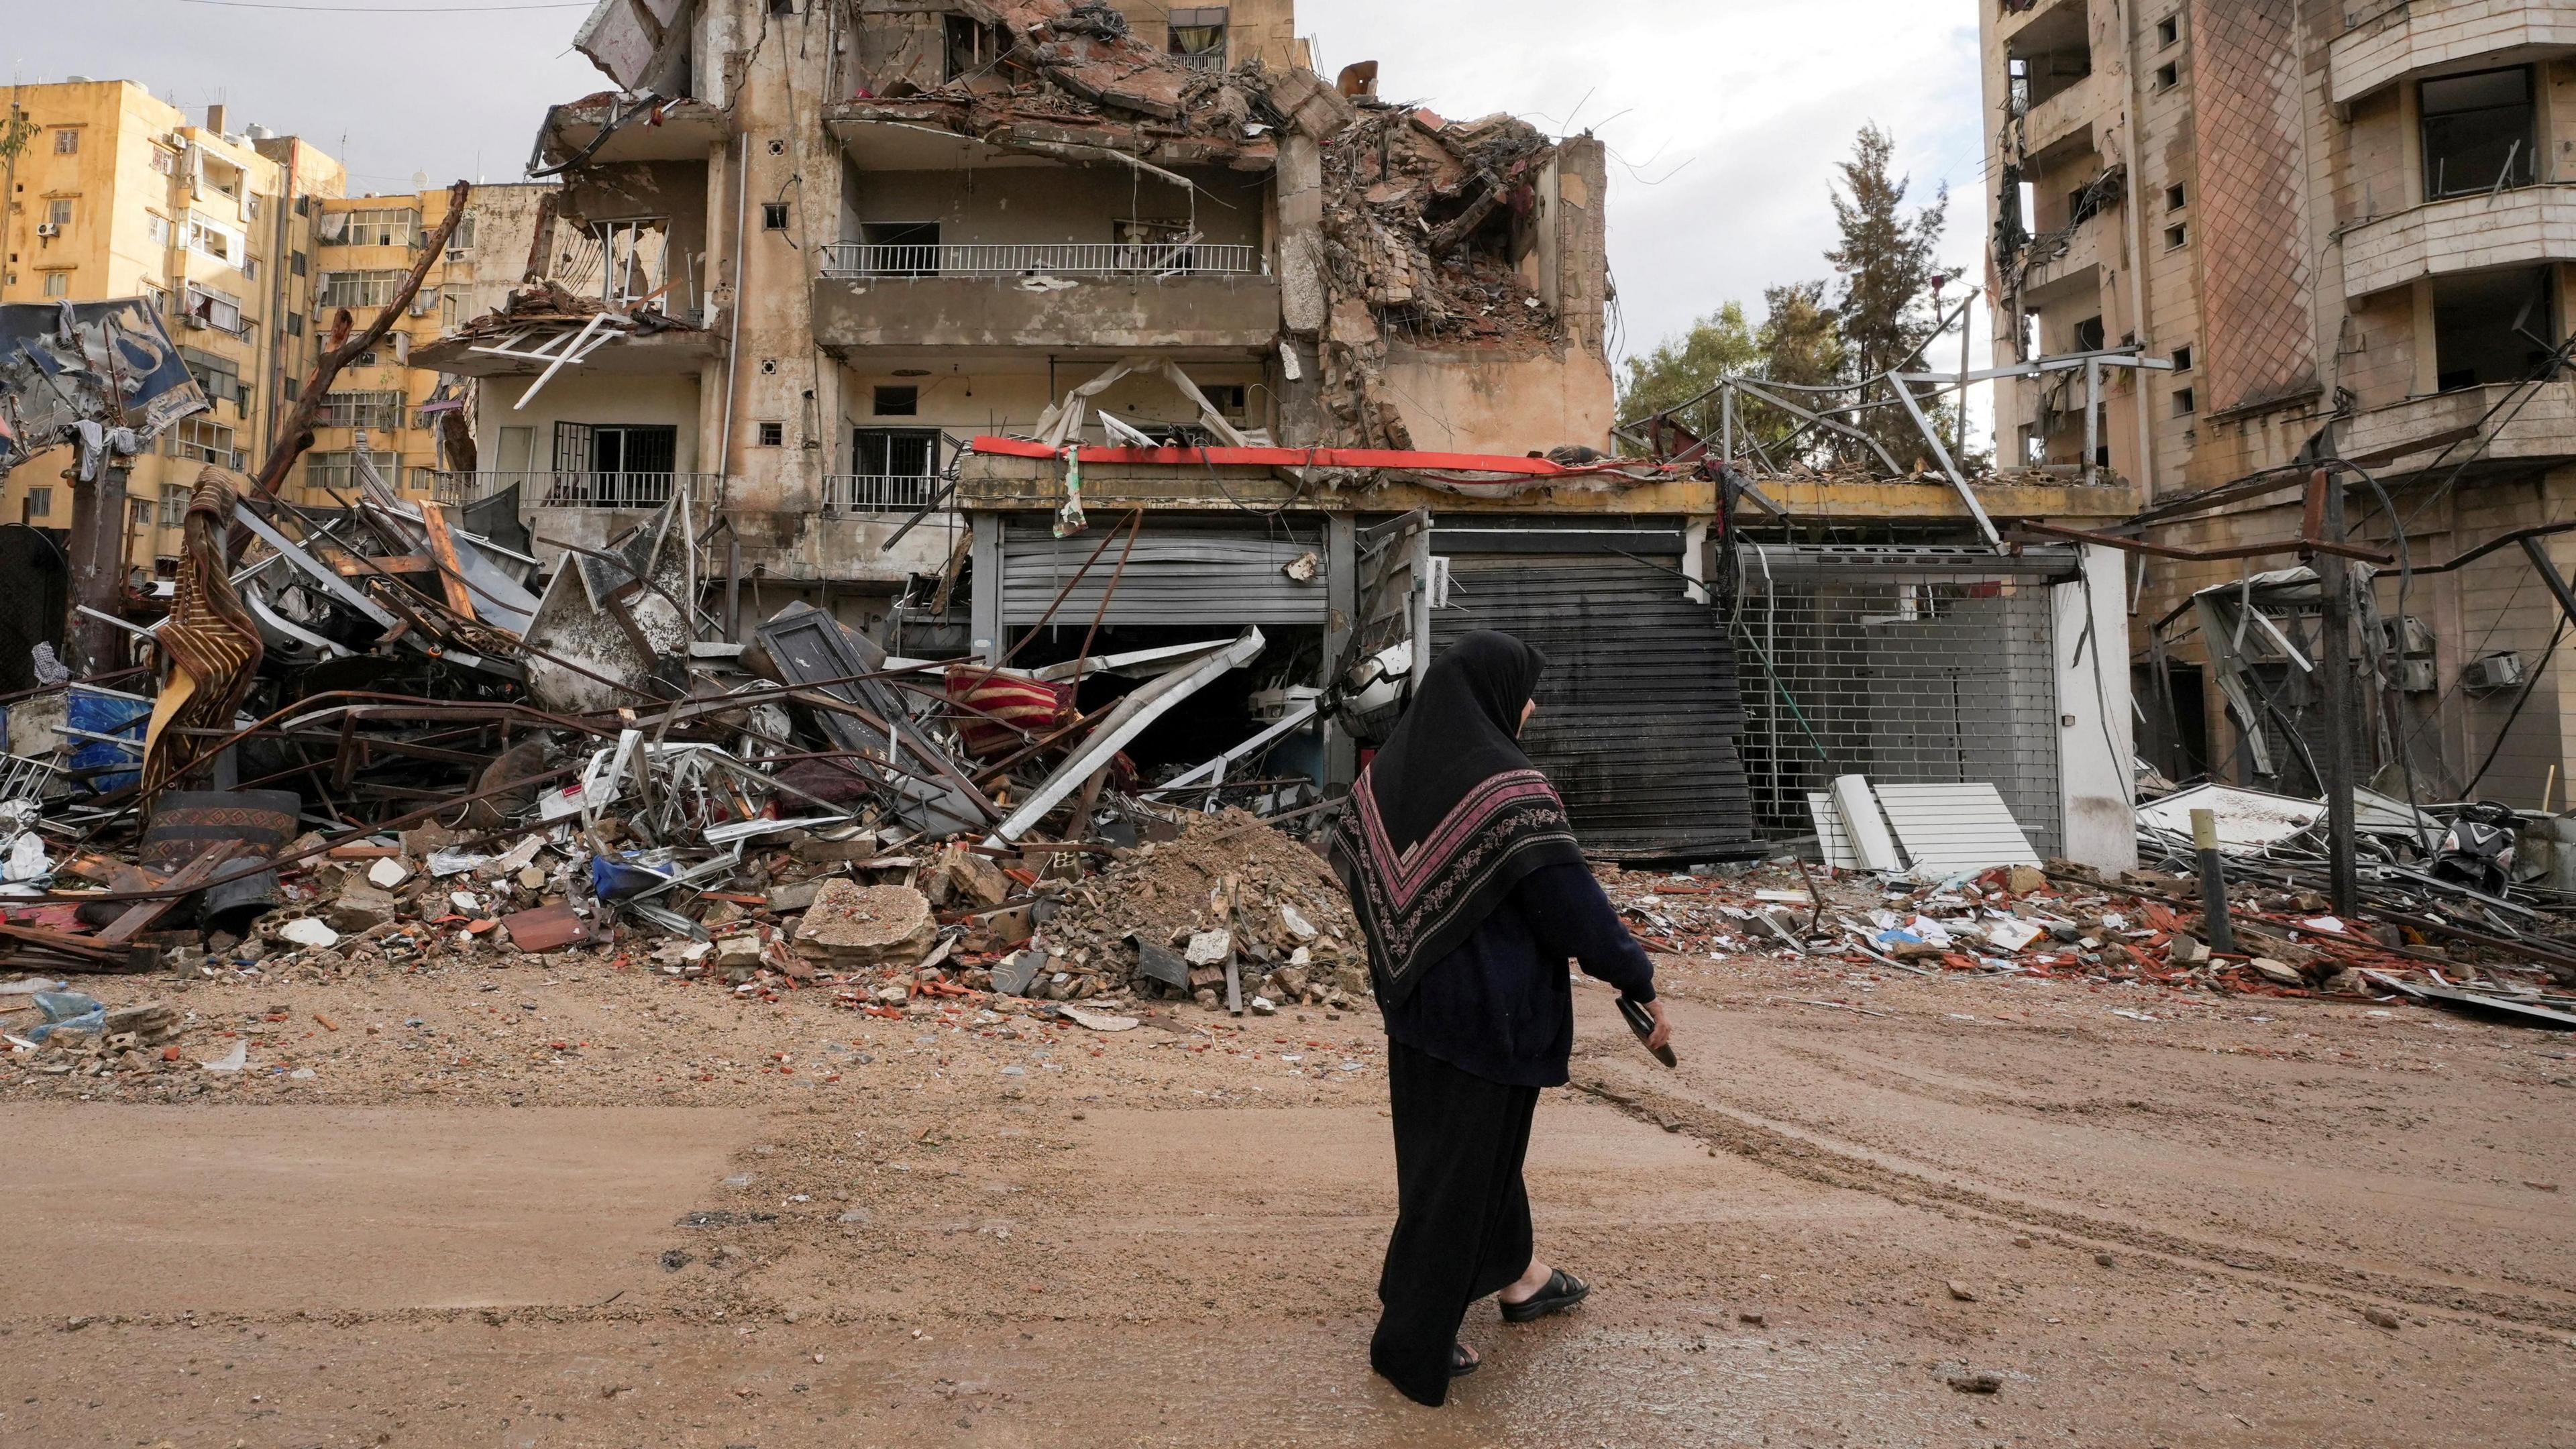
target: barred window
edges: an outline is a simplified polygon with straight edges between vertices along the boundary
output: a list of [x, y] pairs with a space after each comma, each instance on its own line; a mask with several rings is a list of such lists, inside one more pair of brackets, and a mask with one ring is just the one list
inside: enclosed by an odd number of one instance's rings
[[316, 308], [348, 308], [383, 307], [391, 305], [399, 291], [405, 274], [401, 271], [384, 270], [380, 271], [333, 271], [324, 273], [316, 297]]

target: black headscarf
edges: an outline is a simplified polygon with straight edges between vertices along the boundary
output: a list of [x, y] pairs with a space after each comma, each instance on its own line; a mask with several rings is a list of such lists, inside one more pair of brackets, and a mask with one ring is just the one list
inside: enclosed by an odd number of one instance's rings
[[1427, 968], [1457, 949], [1530, 871], [1547, 864], [1582, 861], [1559, 797], [1517, 743], [1521, 716], [1546, 665], [1538, 650], [1505, 633], [1481, 631], [1462, 638], [1433, 663], [1395, 732], [1354, 786], [1351, 807], [1334, 837], [1333, 862], [1351, 896], [1370, 947], [1373, 973], [1381, 1000], [1401, 1004]]

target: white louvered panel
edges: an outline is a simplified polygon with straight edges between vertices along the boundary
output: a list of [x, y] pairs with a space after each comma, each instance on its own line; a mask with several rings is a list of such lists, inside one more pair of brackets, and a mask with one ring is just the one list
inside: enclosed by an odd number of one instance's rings
[[1815, 821], [1820, 848], [1825, 864], [1835, 869], [1860, 869], [1860, 860], [1843, 825], [1841, 814], [1829, 792], [1809, 791], [1806, 797], [1811, 815]]
[[2040, 864], [2039, 857], [1992, 783], [1875, 784], [1875, 791], [1898, 839], [1919, 871], [1944, 873], [2013, 864]]

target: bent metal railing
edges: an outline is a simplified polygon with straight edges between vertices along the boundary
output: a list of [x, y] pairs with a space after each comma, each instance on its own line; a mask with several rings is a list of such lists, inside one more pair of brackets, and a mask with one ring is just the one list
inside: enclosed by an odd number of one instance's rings
[[1259, 246], [1175, 241], [1151, 243], [949, 244], [910, 244], [832, 243], [822, 248], [821, 274], [832, 279], [944, 277], [1258, 275], [1267, 272]]

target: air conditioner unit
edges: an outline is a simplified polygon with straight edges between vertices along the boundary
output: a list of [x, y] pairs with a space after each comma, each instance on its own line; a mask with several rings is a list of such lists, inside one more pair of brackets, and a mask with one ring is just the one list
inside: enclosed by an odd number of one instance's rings
[[193, 330], [207, 330], [211, 325], [207, 319], [193, 313], [184, 314], [184, 321], [186, 328]]
[[2399, 688], [2406, 693], [2432, 693], [2438, 690], [2438, 679], [2435, 660], [2428, 658], [2408, 658], [2398, 662], [2396, 673]]
[[51, 238], [59, 235], [61, 229], [59, 223], [49, 222], [37, 223], [35, 230], [36, 235], [41, 238]]
[[2518, 687], [2525, 682], [2527, 671], [2522, 657], [2517, 652], [2507, 651], [2485, 656], [2469, 664], [2462, 672], [2462, 687], [2473, 692], [2489, 692]]
[[2402, 656], [2430, 655], [2436, 651], [2432, 629], [2419, 618], [2407, 616], [2403, 618], [2388, 618], [2381, 621], [2384, 644], [2389, 652]]

